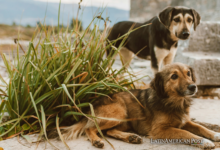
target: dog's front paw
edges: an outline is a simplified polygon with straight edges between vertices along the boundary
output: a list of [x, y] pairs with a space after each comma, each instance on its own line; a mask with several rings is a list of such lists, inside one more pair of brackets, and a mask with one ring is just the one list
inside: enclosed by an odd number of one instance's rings
[[93, 146], [94, 146], [98, 148], [103, 148], [104, 147], [104, 143], [105, 142], [96, 140], [92, 142]]
[[130, 135], [128, 138], [129, 143], [138, 144], [142, 143], [142, 138], [140, 136], [133, 134], [135, 135]]
[[198, 147], [205, 149], [214, 149], [215, 148], [215, 144], [211, 141], [207, 139], [204, 138], [203, 140], [203, 144], [202, 144]]
[[217, 142], [220, 142], [220, 133], [216, 133], [214, 136], [214, 139], [213, 140]]

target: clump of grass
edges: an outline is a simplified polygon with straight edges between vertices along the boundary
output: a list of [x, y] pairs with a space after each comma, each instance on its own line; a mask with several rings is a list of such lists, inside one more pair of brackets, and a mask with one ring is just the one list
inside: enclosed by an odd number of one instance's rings
[[[59, 35], [55, 35], [52, 28], [48, 30], [45, 29], [35, 35], [38, 39], [33, 38], [29, 44], [28, 50], [22, 56], [18, 54], [19, 45], [17, 49], [17, 55], [14, 64], [6, 59], [6, 54], [1, 54], [5, 64], [10, 80], [8, 84], [0, 75], [0, 79], [5, 83], [6, 90], [0, 89], [1, 94], [0, 115], [0, 135], [1, 139], [7, 139], [19, 135], [25, 138], [30, 142], [29, 134], [39, 133], [47, 138], [47, 132], [53, 129], [57, 129], [59, 134], [61, 126], [66, 126], [71, 125], [80, 120], [83, 115], [94, 120], [94, 116], [88, 115], [83, 113], [84, 108], [88, 108], [93, 109], [91, 104], [100, 96], [106, 96], [113, 93], [123, 91], [134, 87], [131, 77], [125, 77], [126, 70], [124, 66], [118, 70], [112, 68], [114, 61], [112, 56], [104, 57], [106, 47], [110, 47], [115, 50], [113, 56], [118, 53], [119, 48], [114, 48], [114, 42], [106, 46], [106, 26], [103, 32], [100, 32], [97, 25], [89, 32], [90, 25], [85, 31], [80, 32], [77, 26], [70, 32], [60, 29]], [[1, 122], [5, 113], [8, 113], [9, 120], [5, 122]], [[93, 18], [93, 22], [95, 18], [102, 18], [99, 16]], [[108, 23], [104, 20], [105, 25]]]

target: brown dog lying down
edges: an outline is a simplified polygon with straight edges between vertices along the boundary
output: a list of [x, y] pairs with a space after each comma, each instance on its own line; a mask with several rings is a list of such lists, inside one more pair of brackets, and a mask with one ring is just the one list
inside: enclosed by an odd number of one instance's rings
[[[188, 66], [180, 63], [176, 63], [167, 65], [159, 72], [155, 76], [151, 83], [151, 87], [144, 90], [131, 90], [131, 91], [141, 103], [144, 107], [141, 106], [129, 92], [120, 92], [112, 95], [111, 98], [104, 97], [97, 99], [93, 105], [96, 117], [101, 117], [121, 119], [129, 119], [136, 118], [136, 120], [124, 122], [112, 120], [96, 119], [101, 130], [107, 130], [106, 135], [122, 140], [129, 143], [133, 143], [137, 144], [142, 143], [142, 138], [136, 134], [147, 135], [153, 139], [198, 139], [203, 140], [203, 144], [196, 145], [203, 148], [213, 148], [215, 147], [214, 143], [207, 139], [215, 141], [220, 141], [220, 133], [215, 132], [195, 123], [190, 120], [189, 112], [192, 99], [189, 98], [197, 92], [197, 87], [195, 84], [195, 76], [192, 69]], [[94, 146], [101, 148], [105, 145], [101, 138], [97, 136], [97, 129], [93, 121], [84, 118], [78, 123], [65, 129], [64, 130], [63, 135], [66, 140], [75, 138], [84, 133], [86, 134]], [[127, 132], [127, 131], [132, 130], [137, 134]]]

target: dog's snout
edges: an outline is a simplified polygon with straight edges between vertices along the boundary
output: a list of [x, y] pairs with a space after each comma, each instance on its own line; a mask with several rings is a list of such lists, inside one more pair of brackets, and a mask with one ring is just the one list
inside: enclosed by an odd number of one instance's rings
[[195, 91], [196, 89], [196, 85], [192, 84], [191, 83], [188, 87], [189, 90], [191, 91]]
[[183, 37], [186, 38], [191, 34], [187, 31], [183, 31], [185, 32], [182, 32]]

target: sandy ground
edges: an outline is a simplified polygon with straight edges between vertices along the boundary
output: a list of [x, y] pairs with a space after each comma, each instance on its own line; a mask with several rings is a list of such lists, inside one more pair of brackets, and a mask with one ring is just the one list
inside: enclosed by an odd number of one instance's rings
[[[207, 123], [216, 124], [219, 128], [220, 124], [220, 99], [194, 99], [190, 114], [191, 118], [195, 118], [196, 121]], [[143, 137], [143, 143], [138, 145], [134, 144], [130, 144], [111, 138], [107, 138], [114, 146], [116, 150], [146, 150], [150, 149], [157, 150], [193, 150], [200, 149], [192, 146], [182, 145], [176, 145], [172, 144], [166, 145], [156, 145], [150, 143], [150, 139]], [[0, 147], [4, 147], [4, 150], [22, 150], [37, 149], [41, 150], [42, 149], [51, 150], [55, 148], [50, 145], [46, 142], [41, 142], [37, 147], [37, 144], [33, 142], [32, 145], [22, 138], [21, 137], [19, 141], [16, 136], [15, 138], [9, 139], [4, 141], [0, 141]], [[131, 64], [132, 71], [140, 74], [142, 74], [136, 77], [140, 77], [142, 75], [148, 75], [152, 77], [153, 75], [150, 68], [150, 61], [143, 60], [141, 59], [135, 58]], [[99, 149], [92, 146], [85, 136], [78, 139], [71, 141], [67, 142], [71, 150], [94, 150]], [[8, 80], [4, 65], [2, 60], [0, 57], [0, 74], [7, 80]], [[59, 148], [63, 150], [66, 149], [65, 145], [61, 142], [52, 140], [51, 142]], [[120, 67], [120, 62], [118, 58], [114, 65], [115, 69]], [[112, 149], [110, 145], [106, 141], [104, 149], [108, 150]], [[146, 84], [150, 82], [150, 78], [146, 76], [142, 81], [146, 83]], [[216, 149], [220, 149], [220, 143], [216, 143]], [[33, 141], [35, 141], [37, 136], [32, 134]], [[11, 43], [8, 40], [7, 42]]]
[[[193, 99], [193, 104], [191, 108], [190, 116], [195, 119], [195, 120], [200, 122], [207, 123], [216, 124], [219, 128], [220, 124], [220, 110], [219, 108], [220, 104], [220, 100], [214, 100], [208, 99], [210, 100], [198, 99]], [[131, 144], [111, 138], [106, 138], [113, 144], [116, 150], [150, 150], [148, 149], [157, 150], [195, 150], [199, 149], [199, 148], [192, 146], [177, 144], [169, 144], [165, 145], [151, 144], [149, 139], [145, 137], [143, 137], [143, 143], [141, 144]], [[36, 146], [38, 150], [44, 149], [46, 150], [50, 150], [57, 149], [50, 145], [46, 142], [41, 142], [38, 146], [38, 148], [36, 143], [31, 144], [22, 138], [18, 141], [17, 137], [14, 138], [2, 141], [0, 141], [0, 147], [2, 147], [6, 150], [36, 150]], [[71, 150], [98, 150], [98, 148], [93, 147], [86, 137], [84, 135], [83, 137], [70, 141], [66, 141], [69, 146]], [[62, 150], [66, 149], [65, 145], [60, 141], [53, 140], [51, 141], [57, 148]], [[111, 150], [112, 148], [105, 140], [105, 145], [103, 149], [106, 150]], [[31, 138], [33, 142], [37, 140], [37, 135], [31, 135]], [[220, 142], [216, 142], [216, 150], [220, 150]], [[219, 129], [218, 127], [219, 132], [220, 132], [220, 127]]]
[[[131, 144], [111, 138], [106, 138], [115, 146], [113, 147], [117, 150], [199, 150], [199, 148], [191, 146], [183, 145], [173, 145], [175, 144], [163, 145], [152, 144], [151, 145], [150, 140], [151, 139], [143, 138], [143, 143], [141, 144]], [[38, 146], [38, 148], [36, 143], [34, 144], [29, 144], [24, 140], [20, 138], [20, 142], [23, 144], [20, 144], [16, 138], [12, 139], [8, 139], [10, 140], [0, 142], [0, 146], [4, 148], [4, 150], [32, 150], [36, 149], [43, 150], [43, 149], [48, 150], [52, 150], [57, 149], [48, 144], [41, 142]], [[67, 143], [71, 150], [100, 150], [100, 149], [93, 146], [91, 144], [87, 139], [86, 137], [81, 137], [81, 138], [71, 141], [67, 141]], [[52, 140], [51, 142], [55, 145], [58, 149], [63, 150], [67, 149], [63, 143], [59, 141], [60, 142]], [[113, 149], [105, 140], [105, 145], [103, 149], [104, 150], [111, 150]]]

